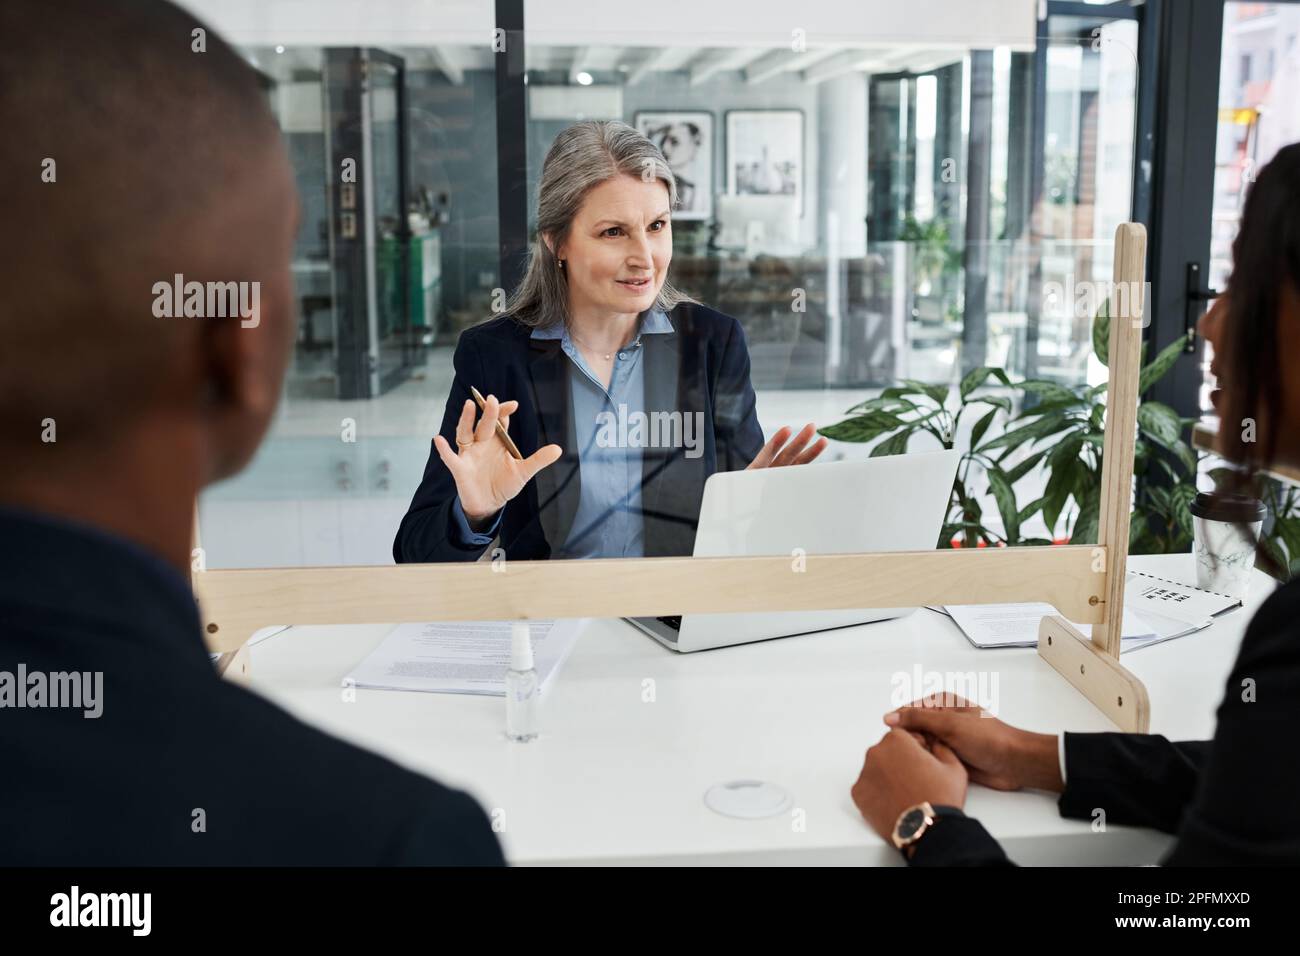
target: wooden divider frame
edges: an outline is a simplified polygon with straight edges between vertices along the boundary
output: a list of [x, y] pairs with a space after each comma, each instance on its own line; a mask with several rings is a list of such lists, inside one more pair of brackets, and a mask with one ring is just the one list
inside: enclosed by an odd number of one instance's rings
[[[1144, 685], [1118, 663], [1129, 523], [1143, 303], [1143, 294], [1115, 296], [1112, 288], [1109, 351], [1110, 384], [1105, 427], [1098, 545], [758, 557], [602, 559], [575, 561], [502, 561], [449, 564], [196, 571], [193, 578], [209, 648], [222, 654], [218, 667], [231, 676], [248, 678], [247, 640], [258, 628], [273, 624], [324, 624], [636, 616], [1042, 601], [1066, 615], [1045, 617], [1040, 625], [1038, 654], [1124, 731], [1147, 732], [1150, 704]], [[1113, 279], [1130, 290], [1143, 290], [1146, 232], [1141, 224], [1124, 223], [1116, 231]], [[1093, 625], [1089, 641], [1065, 618]]]

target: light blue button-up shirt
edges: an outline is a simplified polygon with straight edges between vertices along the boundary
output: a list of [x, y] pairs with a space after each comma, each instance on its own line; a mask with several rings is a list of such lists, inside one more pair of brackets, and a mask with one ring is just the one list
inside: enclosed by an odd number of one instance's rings
[[[561, 339], [561, 348], [574, 365], [571, 375], [573, 413], [570, 434], [577, 443], [581, 473], [579, 501], [568, 536], [562, 547], [553, 550], [553, 556], [565, 558], [613, 557], [639, 557], [644, 555], [644, 525], [641, 504], [644, 453], [640, 447], [607, 446], [611, 425], [617, 435], [619, 421], [635, 421], [635, 413], [644, 413], [644, 364], [641, 358], [641, 335], [675, 331], [664, 312], [652, 309], [640, 315], [635, 339], [616, 354], [609, 387], [604, 387], [569, 336], [567, 324], [532, 331], [533, 339]], [[457, 497], [452, 506], [453, 518], [462, 546], [488, 545], [498, 531], [502, 513], [484, 533], [472, 532]]]

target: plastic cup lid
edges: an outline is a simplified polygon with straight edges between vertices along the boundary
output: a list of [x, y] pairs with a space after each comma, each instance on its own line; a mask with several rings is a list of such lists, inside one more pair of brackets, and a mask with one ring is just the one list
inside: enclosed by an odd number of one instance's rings
[[1236, 494], [1228, 495], [1202, 492], [1197, 494], [1190, 506], [1191, 513], [1195, 516], [1208, 520], [1231, 522], [1247, 522], [1262, 521], [1266, 515], [1266, 508], [1260, 500], [1246, 495]]

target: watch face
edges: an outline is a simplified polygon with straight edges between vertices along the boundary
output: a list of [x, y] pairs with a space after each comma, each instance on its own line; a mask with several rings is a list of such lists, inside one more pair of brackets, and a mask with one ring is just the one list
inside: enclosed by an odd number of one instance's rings
[[898, 825], [898, 830], [900, 838], [905, 840], [915, 835], [925, 819], [925, 813], [919, 808], [914, 808], [903, 816]]

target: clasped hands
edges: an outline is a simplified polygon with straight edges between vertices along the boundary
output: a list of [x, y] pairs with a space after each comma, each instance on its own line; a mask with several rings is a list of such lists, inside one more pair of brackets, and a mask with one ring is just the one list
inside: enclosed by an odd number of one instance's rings
[[862, 770], [851, 790], [853, 801], [869, 825], [883, 838], [888, 841], [901, 812], [922, 802], [964, 808], [968, 781], [1005, 791], [1029, 788], [1060, 792], [1064, 786], [1060, 773], [1057, 735], [1032, 733], [1008, 725], [962, 697], [952, 694], [939, 694], [920, 699], [883, 716], [890, 729], [879, 742], [867, 750]]

